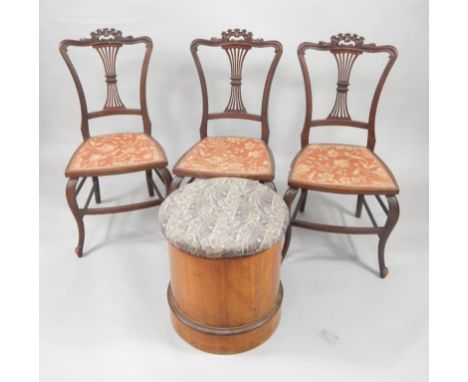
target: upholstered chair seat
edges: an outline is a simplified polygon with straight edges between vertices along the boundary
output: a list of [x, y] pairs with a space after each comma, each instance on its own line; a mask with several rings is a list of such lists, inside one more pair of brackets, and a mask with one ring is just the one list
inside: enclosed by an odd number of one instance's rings
[[274, 177], [274, 160], [271, 152], [265, 142], [260, 139], [249, 138], [245, 137], [231, 137], [217, 136], [215, 137], [208, 137], [200, 141], [188, 151], [184, 155], [175, 166], [173, 170], [175, 175], [199, 178], [218, 177], [240, 177], [258, 180], [271, 181]]
[[326, 144], [310, 144], [300, 151], [293, 163], [290, 172], [288, 182], [289, 186], [314, 190], [335, 192], [337, 193], [364, 194], [368, 193], [373, 194], [397, 194], [399, 190], [398, 185], [393, 175], [386, 165], [382, 162], [378, 156], [366, 147], [350, 145]]
[[155, 168], [166, 167], [168, 163], [165, 152], [158, 142], [150, 136], [143, 133], [122, 133], [116, 134], [103, 135], [92, 137], [84, 141], [75, 152], [68, 165], [66, 171], [66, 176], [71, 177], [92, 175], [109, 175], [124, 171], [129, 172]]

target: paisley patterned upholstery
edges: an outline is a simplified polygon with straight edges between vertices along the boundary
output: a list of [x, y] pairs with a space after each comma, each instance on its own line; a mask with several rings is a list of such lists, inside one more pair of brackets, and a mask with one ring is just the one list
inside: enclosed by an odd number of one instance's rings
[[65, 175], [69, 177], [85, 176], [89, 174], [98, 175], [108, 175], [125, 171], [129, 172], [152, 168], [167, 167], [167, 161], [166, 156], [161, 146], [151, 137], [142, 133], [122, 133], [97, 136], [87, 139], [76, 151], [68, 164]]
[[294, 187], [346, 193], [370, 193], [395, 194], [399, 191], [398, 186], [391, 172], [379, 158], [371, 151], [365, 147], [349, 145], [311, 144], [304, 148], [298, 155], [291, 168], [288, 183]]
[[289, 222], [289, 210], [280, 196], [269, 188], [255, 181], [236, 178], [215, 178], [206, 180], [198, 180], [179, 189], [166, 198], [160, 209], [159, 216], [162, 231], [169, 243], [182, 250], [194, 255], [210, 258], [221, 258], [251, 255], [266, 250], [282, 239]]
[[208, 137], [199, 142], [184, 155], [175, 166], [173, 170], [175, 175], [202, 178], [221, 176], [238, 177], [242, 177], [259, 180], [272, 180], [274, 176], [273, 171], [273, 159], [266, 145], [262, 140], [258, 139], [242, 137], [230, 137], [218, 136], [216, 137]]

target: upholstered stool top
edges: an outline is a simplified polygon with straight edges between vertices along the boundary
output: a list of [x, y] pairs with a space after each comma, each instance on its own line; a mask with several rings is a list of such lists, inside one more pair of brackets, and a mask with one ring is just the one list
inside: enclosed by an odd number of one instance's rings
[[221, 258], [253, 255], [269, 248], [282, 239], [289, 222], [289, 210], [280, 196], [269, 188], [255, 181], [236, 178], [214, 178], [206, 180], [198, 180], [179, 189], [166, 198], [160, 209], [159, 216], [162, 231], [169, 243], [182, 250], [194, 255], [210, 258]]

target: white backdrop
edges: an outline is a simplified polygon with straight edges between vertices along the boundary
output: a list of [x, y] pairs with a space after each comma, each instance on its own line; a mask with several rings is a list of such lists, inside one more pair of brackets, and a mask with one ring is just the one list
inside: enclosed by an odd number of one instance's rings
[[[428, 251], [428, 5], [422, 0], [244, 1], [97, 1], [41, 0], [40, 21], [40, 308], [41, 376], [44, 381], [162, 381], [275, 380], [339, 380], [422, 381], [427, 379]], [[77, 259], [73, 252], [77, 237], [76, 225], [66, 204], [64, 170], [70, 156], [81, 141], [79, 101], [70, 75], [57, 49], [61, 39], [87, 37], [93, 29], [112, 26], [134, 36], [149, 35], [156, 45], [150, 64], [148, 82], [148, 104], [154, 135], [166, 150], [171, 168], [180, 155], [198, 140], [201, 111], [201, 94], [197, 74], [188, 48], [192, 39], [216, 36], [228, 28], [247, 28], [257, 37], [282, 41], [284, 52], [275, 75], [270, 100], [270, 144], [276, 159], [276, 183], [281, 194], [285, 191], [289, 164], [298, 149], [305, 108], [303, 82], [295, 50], [300, 42], [325, 40], [339, 32], [359, 33], [370, 42], [396, 45], [400, 55], [383, 91], [377, 115], [377, 153], [386, 161], [400, 183], [401, 218], [387, 245], [387, 262], [391, 273], [385, 281], [377, 278], [377, 238], [324, 234], [295, 228], [288, 258], [281, 269], [285, 293], [282, 321], [274, 336], [262, 346], [248, 353], [226, 357], [209, 355], [197, 351], [179, 339], [171, 327], [165, 293], [169, 277], [166, 246], [157, 221], [157, 209], [118, 215], [86, 218], [85, 258]], [[307, 217], [332, 223], [367, 224], [368, 219], [353, 219], [354, 199], [314, 193], [308, 200]], [[142, 173], [102, 179], [102, 196], [105, 203], [127, 202], [147, 195]], [[206, 58], [213, 110], [223, 108], [228, 98], [228, 61], [223, 56]], [[77, 59], [91, 68], [83, 74], [91, 105], [102, 106], [105, 88], [103, 70], [95, 51]], [[333, 61], [318, 61], [313, 73], [319, 86], [314, 94], [319, 103], [318, 111], [325, 113], [332, 107], [335, 77]], [[256, 112], [259, 86], [264, 79], [261, 58], [248, 54], [245, 64], [244, 98], [249, 111]], [[137, 90], [132, 83], [139, 50], [121, 51], [118, 63], [119, 87], [123, 102], [130, 106]], [[363, 90], [372, 86], [370, 64], [357, 62], [350, 81], [350, 115], [359, 117], [368, 111], [357, 107], [369, 95], [360, 96], [358, 79], [363, 80]], [[363, 136], [350, 130], [325, 129], [312, 131], [313, 140], [363, 143]], [[115, 117], [92, 125], [92, 133], [139, 129], [140, 120], [125, 117], [121, 123]], [[258, 136], [260, 131], [254, 124], [220, 124], [209, 132]]]

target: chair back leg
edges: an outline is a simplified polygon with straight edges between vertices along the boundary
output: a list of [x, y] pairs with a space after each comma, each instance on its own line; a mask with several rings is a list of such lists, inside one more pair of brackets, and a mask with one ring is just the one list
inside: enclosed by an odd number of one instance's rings
[[364, 196], [362, 195], [358, 195], [357, 200], [356, 206], [355, 217], [360, 218], [362, 213], [362, 209], [364, 200]]
[[146, 170], [146, 179], [149, 196], [152, 197], [155, 195], [154, 190], [152, 183], [152, 171], [150, 170]]
[[300, 212], [304, 212], [307, 200], [307, 195], [308, 193], [306, 189], [302, 189], [301, 192], [301, 199]]
[[275, 181], [268, 181], [264, 182], [263, 181], [259, 182], [270, 188], [274, 191], [277, 192], [277, 188], [274, 182]]
[[101, 197], [100, 188], [99, 179], [98, 177], [94, 177], [92, 178], [95, 189], [95, 200], [97, 204], [101, 203]]
[[167, 168], [162, 168], [158, 169], [155, 169], [155, 172], [160, 179], [163, 183], [165, 187], [165, 196], [167, 197], [169, 194], [169, 192], [172, 180], [172, 176], [170, 172]]
[[184, 179], [185, 178], [180, 176], [176, 176], [172, 179], [169, 190], [168, 195], [179, 188], [181, 184]]

